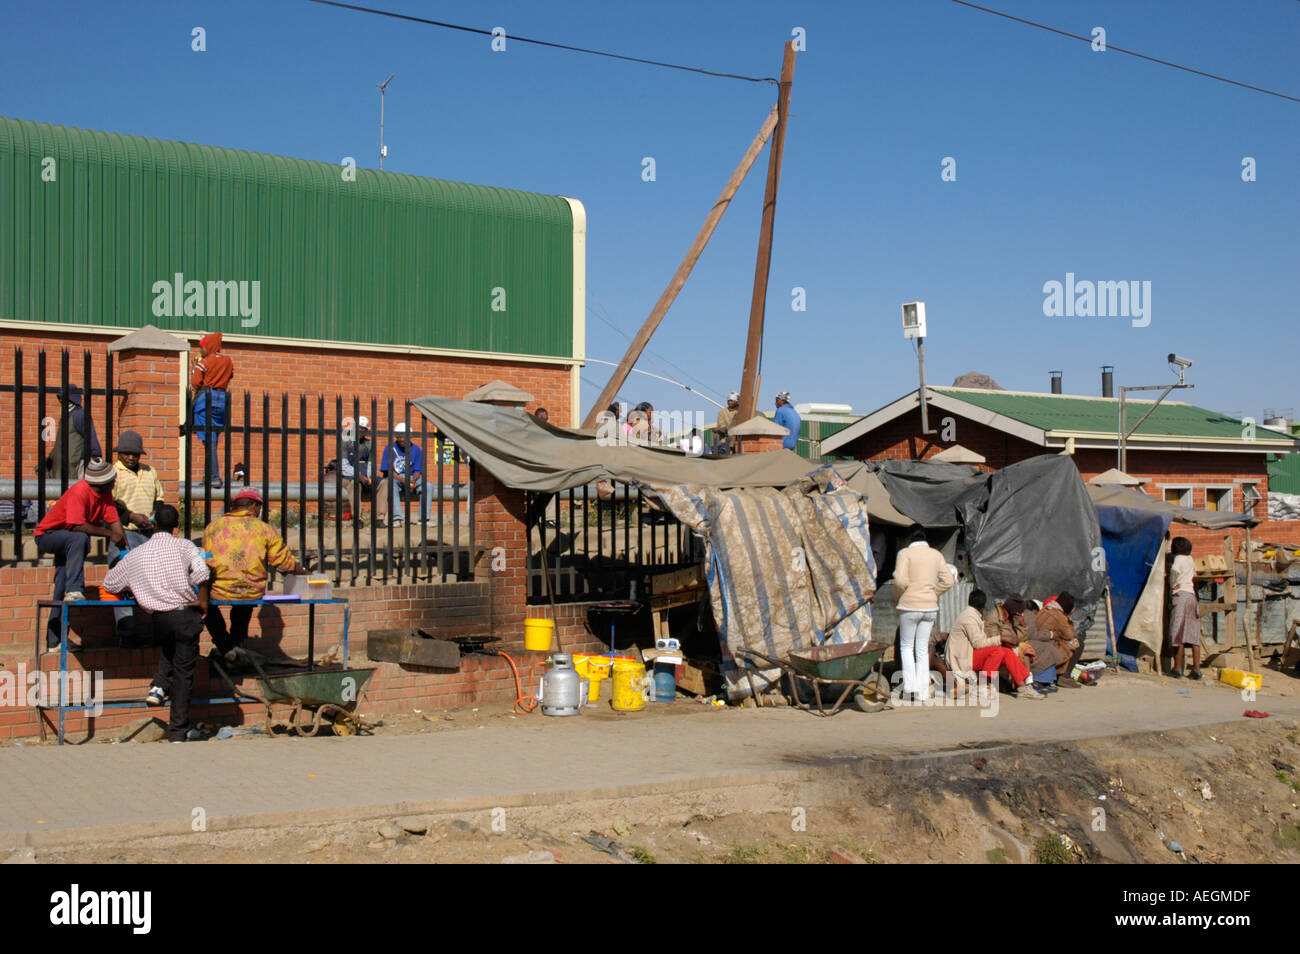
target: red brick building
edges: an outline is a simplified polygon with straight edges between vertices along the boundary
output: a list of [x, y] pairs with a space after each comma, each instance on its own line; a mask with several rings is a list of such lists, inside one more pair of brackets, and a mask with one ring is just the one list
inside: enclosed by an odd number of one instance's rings
[[[1085, 482], [1117, 466], [1119, 399], [967, 388], [927, 388], [930, 435], [922, 432], [918, 394], [915, 390], [822, 441], [822, 456], [869, 460], [926, 460], [958, 444], [986, 458], [982, 468], [991, 471], [1036, 455], [1051, 453], [1071, 455]], [[1182, 402], [1163, 401], [1128, 440], [1126, 473], [1143, 480], [1142, 490], [1152, 496], [1199, 509], [1249, 512], [1261, 521], [1267, 521], [1268, 455], [1296, 451], [1298, 442], [1292, 437]], [[1223, 536], [1188, 527], [1182, 531], [1198, 546], [1219, 551]], [[1259, 540], [1282, 534], [1289, 540], [1300, 536], [1300, 526], [1266, 524], [1254, 533]], [[1136, 423], [1150, 407], [1151, 401], [1128, 400], [1128, 421]]]

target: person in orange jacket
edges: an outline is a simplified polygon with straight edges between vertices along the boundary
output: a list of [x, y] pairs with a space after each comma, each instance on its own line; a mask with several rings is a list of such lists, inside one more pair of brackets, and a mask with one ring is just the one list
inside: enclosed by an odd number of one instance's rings
[[224, 487], [218, 462], [217, 443], [226, 423], [228, 388], [234, 372], [232, 360], [221, 352], [222, 336], [218, 331], [202, 336], [199, 344], [201, 357], [194, 365], [189, 384], [194, 392], [193, 419], [195, 430], [204, 444], [206, 453], [206, 482], [214, 488]]

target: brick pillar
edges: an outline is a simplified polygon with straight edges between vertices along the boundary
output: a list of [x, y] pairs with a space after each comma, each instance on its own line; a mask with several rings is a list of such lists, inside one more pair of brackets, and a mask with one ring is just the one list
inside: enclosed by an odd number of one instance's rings
[[182, 354], [189, 351], [186, 341], [147, 326], [115, 342], [110, 347], [116, 354], [116, 385], [128, 393], [115, 410], [116, 435], [105, 435], [105, 452], [109, 454], [118, 434], [125, 430], [134, 430], [141, 435], [146, 453], [144, 460], [157, 471], [164, 485], [167, 501], [174, 504], [178, 497], [182, 472], [181, 443], [178, 426], [183, 416]]
[[740, 453], [748, 454], [775, 451], [782, 449], [783, 438], [769, 435], [756, 435], [740, 437]]
[[483, 551], [475, 566], [475, 581], [488, 581], [491, 585], [492, 635], [501, 638], [500, 649], [523, 648], [523, 621], [526, 615], [528, 541], [526, 536], [524, 492], [504, 486], [480, 466], [475, 466], [474, 495], [476, 538]]

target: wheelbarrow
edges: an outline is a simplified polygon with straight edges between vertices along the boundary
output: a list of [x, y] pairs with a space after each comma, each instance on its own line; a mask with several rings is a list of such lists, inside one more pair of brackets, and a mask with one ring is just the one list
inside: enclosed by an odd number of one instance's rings
[[[376, 669], [318, 668], [306, 671], [299, 669], [283, 672], [268, 672], [250, 655], [250, 661], [257, 674], [258, 691], [249, 691], [236, 686], [232, 677], [217, 660], [211, 660], [212, 664], [231, 688], [235, 696], [259, 703], [265, 707], [264, 731], [269, 735], [278, 727], [302, 736], [314, 736], [324, 724], [329, 723], [335, 735], [349, 736], [359, 733], [370, 733], [375, 727], [356, 716], [355, 710], [362, 691]], [[289, 707], [287, 717], [276, 719], [276, 706]], [[311, 720], [303, 721], [304, 712]]]
[[[835, 715], [850, 698], [860, 711], [874, 713], [886, 708], [890, 693], [889, 683], [880, 668], [888, 644], [875, 641], [866, 642], [858, 641], [836, 645], [821, 645], [794, 652], [784, 659], [775, 658], [753, 650], [741, 650], [737, 653], [758, 660], [762, 668], [777, 668], [790, 678], [794, 707], [823, 716]], [[800, 700], [797, 681], [800, 677], [812, 685], [814, 700], [813, 704]], [[838, 697], [830, 693], [825, 700], [822, 695], [822, 686], [841, 687]], [[825, 704], [833, 701], [829, 708]]]

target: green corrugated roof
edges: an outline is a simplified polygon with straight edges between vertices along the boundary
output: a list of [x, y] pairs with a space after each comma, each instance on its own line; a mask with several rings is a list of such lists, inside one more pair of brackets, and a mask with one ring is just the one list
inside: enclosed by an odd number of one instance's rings
[[1275, 492], [1293, 494], [1300, 494], [1300, 454], [1290, 454], [1286, 455], [1269, 455], [1268, 470], [1270, 492]]
[[[1114, 435], [1118, 425], [1118, 399], [954, 388], [933, 387], [929, 389], [1048, 432], [1092, 433]], [[1238, 419], [1192, 405], [1165, 401], [1142, 424], [1134, 436], [1162, 436], [1196, 438], [1243, 439], [1243, 423]], [[1151, 401], [1127, 399], [1127, 420], [1135, 423], [1149, 408]], [[1290, 436], [1257, 426], [1256, 439], [1290, 440]]]
[[[574, 355], [574, 214], [565, 198], [222, 148], [56, 126], [0, 117], [0, 319], [133, 328], [150, 322], [168, 330], [216, 330], [251, 335], [562, 357]], [[154, 288], [177, 275], [200, 283], [246, 281], [258, 289], [259, 320], [247, 326], [228, 314], [176, 314]]]

